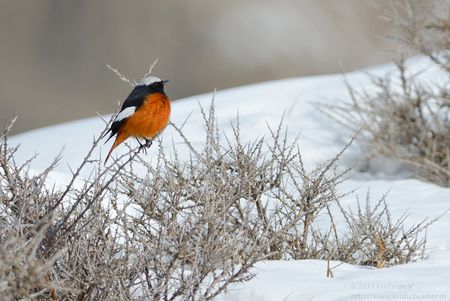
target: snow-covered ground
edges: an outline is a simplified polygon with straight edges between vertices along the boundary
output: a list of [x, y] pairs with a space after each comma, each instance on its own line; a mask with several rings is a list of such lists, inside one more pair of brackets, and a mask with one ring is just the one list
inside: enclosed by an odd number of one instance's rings
[[[450, 300], [450, 214], [448, 213], [428, 229], [427, 258], [423, 261], [378, 270], [370, 268], [343, 264], [334, 269], [334, 278], [326, 278], [326, 262], [314, 260], [259, 262], [254, 269], [256, 277], [249, 282], [231, 286], [227, 294], [219, 296], [217, 300]], [[317, 164], [335, 155], [349, 139], [348, 135], [312, 105], [313, 101], [331, 102], [348, 98], [342, 75], [323, 76], [291, 79], [264, 83], [215, 92], [215, 107], [219, 128], [225, 133], [231, 134], [230, 125], [239, 116], [242, 141], [252, 140], [268, 133], [267, 126], [276, 127], [283, 116], [291, 139], [299, 135], [300, 146], [307, 168], [312, 168]], [[408, 211], [407, 223], [417, 223], [426, 218], [435, 218], [450, 208], [450, 190], [407, 177], [398, 165], [377, 161], [373, 166], [370, 173], [356, 173], [338, 188], [343, 192], [356, 190], [355, 194], [348, 195], [343, 201], [344, 206], [350, 207], [355, 206], [356, 194], [363, 200], [369, 187], [372, 201], [376, 201], [389, 190], [387, 201], [394, 218]], [[38, 152], [39, 157], [33, 164], [33, 169], [38, 170], [45, 168], [64, 146], [62, 162], [51, 175], [55, 182], [63, 184], [70, 174], [67, 165], [74, 166], [80, 163], [88, 150], [93, 136], [99, 134], [104, 125], [99, 116], [78, 121], [31, 131], [11, 138], [13, 144], [19, 143], [23, 145], [16, 158], [21, 161]], [[185, 122], [183, 130], [187, 137], [197, 145], [203, 142], [203, 125], [199, 104], [207, 108], [214, 94], [205, 94], [178, 100], [173, 104], [171, 121], [179, 126]], [[427, 69], [427, 58], [413, 58], [407, 62], [412, 71], [424, 70], [420, 77], [431, 82], [442, 80], [444, 75], [436, 69]], [[354, 86], [370, 89], [370, 83], [363, 71], [347, 73], [347, 80]], [[169, 149], [174, 141], [177, 146], [181, 140], [175, 130], [168, 126], [162, 137], [164, 145]], [[357, 165], [358, 147], [353, 145], [340, 164]], [[391, 64], [365, 70], [372, 74], [387, 75], [394, 69]], [[97, 156], [104, 156], [110, 146], [111, 142], [98, 149]], [[154, 149], [146, 155], [150, 161], [154, 155]], [[119, 153], [127, 150], [123, 146], [118, 148]]]

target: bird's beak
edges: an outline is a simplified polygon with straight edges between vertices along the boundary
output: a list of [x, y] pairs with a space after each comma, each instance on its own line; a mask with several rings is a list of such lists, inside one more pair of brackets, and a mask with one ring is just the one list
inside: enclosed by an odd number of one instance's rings
[[164, 85], [168, 82], [170, 81], [168, 80], [164, 80], [163, 82], [163, 86]]

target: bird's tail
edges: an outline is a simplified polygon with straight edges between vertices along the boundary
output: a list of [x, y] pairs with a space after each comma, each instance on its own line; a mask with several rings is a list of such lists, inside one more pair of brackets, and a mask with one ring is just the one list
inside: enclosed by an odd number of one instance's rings
[[121, 133], [116, 138], [105, 160], [104, 164], [106, 164], [107, 160], [108, 160], [113, 150], [120, 144], [128, 138], [129, 137], [125, 134]]
[[100, 138], [100, 140], [107, 136], [111, 131], [110, 129], [106, 131]]

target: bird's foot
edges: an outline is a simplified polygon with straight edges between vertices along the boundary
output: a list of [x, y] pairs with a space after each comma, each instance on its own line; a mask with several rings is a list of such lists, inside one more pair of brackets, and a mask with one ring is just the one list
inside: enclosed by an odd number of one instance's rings
[[145, 155], [146, 153], [146, 143], [142, 143], [140, 139], [138, 138], [135, 139], [138, 141], [139, 147], [139, 151], [144, 150]]
[[145, 143], [141, 143], [138, 139], [140, 145], [139, 150], [143, 150], [144, 153], [147, 154], [147, 149], [152, 145], [153, 141], [153, 139], [149, 139], [145, 138], [144, 137]]
[[144, 147], [148, 148], [151, 147], [152, 143], [153, 143], [153, 139], [148, 139], [144, 138], [145, 142]]

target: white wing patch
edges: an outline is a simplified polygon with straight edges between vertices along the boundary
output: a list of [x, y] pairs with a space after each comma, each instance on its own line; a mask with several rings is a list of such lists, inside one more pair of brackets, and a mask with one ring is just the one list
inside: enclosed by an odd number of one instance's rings
[[115, 118], [115, 122], [117, 122], [129, 117], [130, 116], [136, 111], [136, 107], [134, 106], [130, 106], [132, 107], [127, 107], [119, 113], [117, 117]]

